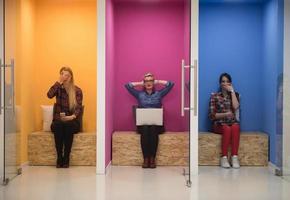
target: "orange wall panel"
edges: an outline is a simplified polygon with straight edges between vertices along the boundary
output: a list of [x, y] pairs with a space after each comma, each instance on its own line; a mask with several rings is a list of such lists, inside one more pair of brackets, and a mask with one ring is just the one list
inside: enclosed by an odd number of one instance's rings
[[20, 163], [24, 163], [28, 160], [27, 151], [27, 139], [29, 133], [42, 129], [42, 116], [40, 105], [53, 104], [54, 100], [49, 100], [46, 95], [49, 88], [59, 77], [59, 69], [64, 65], [68, 65], [73, 69], [76, 83], [83, 90], [84, 98], [83, 103], [85, 106], [83, 125], [84, 131], [88, 131], [95, 132], [96, 128], [96, 52], [97, 45], [96, 42], [97, 37], [96, 0], [11, 0], [7, 6], [7, 25], [8, 25], [6, 34], [9, 36], [6, 41], [7, 49], [7, 60], [11, 58], [15, 58], [15, 79], [16, 83], [15, 88], [17, 110], [18, 128], [17, 145], [19, 145], [17, 157]]
[[75, 82], [83, 91], [84, 98], [83, 103], [85, 107], [83, 123], [84, 131], [96, 131], [96, 125], [96, 56], [97, 46], [96, 42], [97, 36], [96, 24], [97, 26], [96, 7], [96, 1], [90, 0], [42, 0], [36, 2], [35, 8], [36, 12], [35, 37], [35, 72], [36, 76], [34, 82], [36, 98], [35, 108], [36, 112], [36, 129], [41, 130], [41, 114], [40, 105], [53, 104], [54, 100], [49, 100], [46, 95], [49, 88], [59, 78], [59, 70], [62, 66], [66, 65], [71, 67], [74, 73]]
[[35, 130], [35, 122], [34, 99], [34, 58], [34, 24], [35, 20], [34, 5], [34, 0], [17, 0], [17, 8], [10, 11], [12, 13], [16, 16], [17, 28], [15, 33], [16, 37], [12, 38], [16, 43], [16, 56], [14, 56], [15, 60], [15, 84], [16, 106], [16, 115], [17, 127], [16, 131], [19, 135], [18, 140], [18, 154], [20, 157], [20, 163], [24, 163], [28, 160], [27, 151], [27, 142], [28, 134]]

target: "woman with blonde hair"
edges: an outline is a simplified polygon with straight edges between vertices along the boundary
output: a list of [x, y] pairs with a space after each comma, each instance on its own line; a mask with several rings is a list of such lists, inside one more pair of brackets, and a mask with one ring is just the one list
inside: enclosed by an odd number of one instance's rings
[[83, 97], [82, 90], [78, 87], [74, 85], [74, 81], [73, 74], [72, 70], [68, 67], [62, 67], [60, 70], [60, 75], [59, 79], [49, 90], [47, 94], [48, 98], [56, 97], [56, 102], [54, 108], [53, 121], [51, 125], [51, 129], [54, 134], [56, 151], [57, 155], [56, 168], [68, 168], [71, 149], [73, 141], [73, 134], [80, 132], [80, 120], [82, 109], [82, 101]]
[[[162, 108], [162, 101], [163, 97], [167, 95], [173, 87], [174, 83], [170, 81], [160, 80], [156, 80], [152, 73], [146, 73], [142, 81], [138, 82], [128, 82], [125, 86], [131, 95], [132, 95], [137, 99], [139, 108]], [[141, 136], [141, 145], [144, 161], [141, 168], [156, 168], [155, 157], [156, 159], [156, 154], [158, 146], [159, 136], [164, 130], [164, 126], [150, 125], [144, 125], [140, 126], [137, 126], [137, 131]], [[165, 87], [160, 90], [155, 90], [155, 85], [159, 84]], [[143, 86], [143, 90], [138, 90], [134, 88], [139, 86]]]

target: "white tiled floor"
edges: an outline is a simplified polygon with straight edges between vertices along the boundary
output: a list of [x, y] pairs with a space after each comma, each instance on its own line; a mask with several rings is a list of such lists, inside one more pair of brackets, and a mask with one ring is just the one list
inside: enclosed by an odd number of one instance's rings
[[22, 174], [12, 181], [5, 187], [0, 186], [0, 200], [7, 200], [92, 200], [96, 199], [101, 200], [163, 200], [212, 199], [216, 200], [220, 199], [227, 200], [225, 199], [237, 200], [242, 199], [251, 200], [269, 200], [290, 199], [290, 182], [269, 173], [268, 168], [252, 167], [243, 167], [239, 170], [229, 169], [222, 169], [218, 167], [199, 167], [199, 176], [192, 180], [192, 188], [186, 188], [186, 179], [182, 174], [182, 168], [178, 167], [159, 167], [156, 169], [143, 169], [139, 167], [117, 167], [115, 166], [110, 168], [106, 176], [99, 176], [95, 175], [95, 168], [91, 167], [72, 167], [68, 169], [57, 169], [53, 167], [27, 167]]

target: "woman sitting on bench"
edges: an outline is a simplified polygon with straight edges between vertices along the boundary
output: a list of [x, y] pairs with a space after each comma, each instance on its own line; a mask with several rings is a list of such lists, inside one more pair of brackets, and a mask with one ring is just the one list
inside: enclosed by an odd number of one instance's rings
[[222, 155], [220, 163], [222, 168], [229, 168], [231, 167], [228, 160], [228, 148], [231, 142], [231, 163], [233, 168], [240, 168], [238, 157], [238, 153], [240, 133], [240, 128], [239, 121], [235, 114], [238, 110], [240, 105], [239, 102], [239, 93], [235, 92], [232, 84], [232, 80], [230, 75], [226, 73], [221, 74], [219, 79], [220, 87], [220, 91], [216, 93], [212, 93], [210, 100], [209, 115], [210, 118], [213, 122], [213, 132], [218, 134], [222, 134]]
[[[155, 80], [153, 74], [147, 72], [144, 76], [143, 81], [139, 82], [131, 82], [125, 85], [127, 89], [138, 101], [138, 108], [161, 108], [162, 106], [161, 100], [172, 88], [174, 84], [171, 81]], [[150, 125], [144, 125], [140, 126], [137, 126], [137, 132], [141, 134], [141, 144], [144, 161], [142, 167], [145, 168], [156, 168], [155, 160], [158, 144], [159, 137], [158, 135], [164, 131], [164, 126]], [[161, 84], [166, 87], [158, 91], [154, 89], [154, 84]], [[143, 86], [145, 90], [141, 91], [135, 89], [136, 86]]]
[[[58, 81], [50, 88], [47, 94], [48, 98], [56, 97], [56, 103], [54, 108], [54, 112], [53, 121], [51, 125], [51, 129], [54, 134], [57, 157], [56, 168], [69, 168], [69, 161], [73, 140], [73, 134], [80, 132], [80, 120], [82, 109], [82, 101], [83, 97], [82, 90], [78, 87], [74, 85], [74, 81], [73, 74], [72, 70], [68, 67], [62, 67], [60, 71], [60, 77]], [[64, 147], [64, 152], [62, 151]]]

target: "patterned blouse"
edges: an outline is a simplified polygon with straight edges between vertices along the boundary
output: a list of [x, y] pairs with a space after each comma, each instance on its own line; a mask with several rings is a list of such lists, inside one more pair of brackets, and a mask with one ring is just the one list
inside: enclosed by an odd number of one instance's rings
[[48, 98], [52, 98], [55, 96], [56, 96], [56, 100], [55, 109], [54, 113], [53, 120], [60, 120], [60, 113], [64, 111], [67, 116], [74, 114], [75, 114], [77, 118], [78, 118], [81, 112], [82, 106], [82, 102], [83, 96], [82, 91], [79, 87], [75, 86], [76, 92], [76, 98], [77, 104], [74, 110], [72, 111], [70, 111], [69, 106], [69, 97], [64, 87], [58, 82], [56, 82], [49, 90], [47, 94]]
[[[238, 118], [237, 120], [234, 114], [234, 117], [232, 118], [226, 118], [216, 119], [215, 116], [216, 113], [225, 113], [229, 111], [231, 111], [235, 114], [235, 113], [232, 106], [232, 101], [231, 96], [230, 94], [225, 97], [222, 92], [218, 92], [216, 93], [212, 93], [211, 95], [209, 109], [209, 117], [213, 122], [214, 125], [220, 124], [218, 125], [225, 124], [230, 125], [235, 123], [239, 123]], [[235, 93], [238, 101], [239, 101], [239, 95], [237, 92]]]

